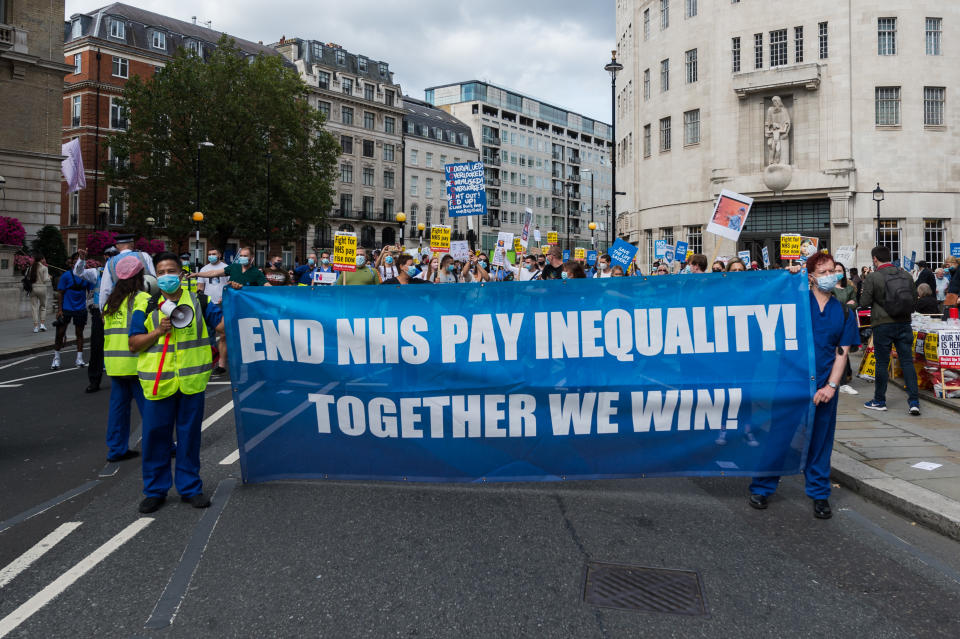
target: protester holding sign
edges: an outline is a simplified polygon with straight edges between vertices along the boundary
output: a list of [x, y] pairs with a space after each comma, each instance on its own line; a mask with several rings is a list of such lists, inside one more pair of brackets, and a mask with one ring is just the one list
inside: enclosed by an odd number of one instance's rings
[[537, 258], [531, 255], [525, 255], [523, 258], [523, 267], [518, 271], [517, 279], [522, 282], [535, 280], [540, 278], [541, 274], [541, 269], [538, 265]]
[[466, 282], [490, 282], [489, 263], [485, 252], [480, 252], [472, 255], [469, 260], [465, 265], [461, 273], [461, 281]]
[[417, 277], [419, 270], [416, 265], [413, 256], [406, 254], [401, 254], [396, 261], [398, 271], [397, 275], [382, 282], [385, 285], [426, 284], [426, 281]]
[[611, 265], [611, 255], [605, 254], [599, 258], [597, 271], [594, 277], [599, 278], [607, 278], [612, 276]]
[[383, 282], [396, 277], [399, 273], [396, 260], [399, 253], [399, 247], [395, 247], [388, 245], [381, 250], [376, 259], [375, 266]]
[[339, 279], [340, 285], [375, 285], [381, 283], [379, 275], [376, 271], [367, 264], [366, 249], [357, 247], [355, 261], [356, 267], [356, 271], [341, 271]]
[[[831, 518], [832, 512], [828, 501], [831, 491], [830, 464], [838, 407], [837, 390], [843, 375], [850, 347], [860, 343], [857, 321], [854, 313], [848, 313], [832, 295], [836, 280], [833, 259], [828, 253], [814, 253], [807, 262], [807, 274], [811, 286], [810, 305], [817, 390], [813, 396], [814, 414], [804, 471], [807, 496], [813, 500], [814, 517], [822, 519]], [[769, 496], [775, 493], [780, 477], [756, 477], [750, 485], [750, 506], [759, 509], [767, 509]], [[791, 267], [791, 273], [800, 273], [800, 267]]]

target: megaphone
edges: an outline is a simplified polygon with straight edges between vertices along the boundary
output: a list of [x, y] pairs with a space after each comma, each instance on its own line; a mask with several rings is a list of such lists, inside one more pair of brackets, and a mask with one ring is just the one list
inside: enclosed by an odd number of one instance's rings
[[161, 312], [168, 316], [174, 328], [181, 329], [190, 325], [194, 319], [194, 311], [192, 307], [186, 304], [177, 305], [174, 301], [166, 300], [160, 307]]
[[143, 280], [143, 289], [152, 296], [156, 296], [160, 294], [160, 291], [156, 277], [148, 273], [144, 273]]

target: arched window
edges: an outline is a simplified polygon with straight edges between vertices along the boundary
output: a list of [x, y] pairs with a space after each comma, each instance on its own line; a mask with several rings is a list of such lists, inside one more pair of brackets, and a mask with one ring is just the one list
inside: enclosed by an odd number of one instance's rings
[[361, 228], [359, 248], [373, 248], [376, 241], [376, 234], [375, 230], [372, 226], [366, 225]]
[[411, 228], [415, 228], [417, 223], [418, 209], [418, 204], [412, 204], [410, 208], [410, 216], [409, 223], [411, 224]]
[[354, 232], [355, 230], [353, 225], [348, 223], [343, 223], [345, 224], [341, 224], [338, 230], [341, 231], [350, 232]]
[[432, 212], [433, 208], [432, 205], [427, 205], [425, 208], [425, 223], [428, 227], [432, 225]]
[[383, 229], [382, 234], [382, 243], [384, 246], [389, 245], [393, 245], [396, 241], [396, 237], [395, 230], [392, 226], [388, 226]]
[[316, 226], [315, 229], [315, 235], [313, 247], [317, 248], [332, 247], [332, 235], [331, 228], [329, 224], [324, 223]]
[[446, 223], [446, 219], [447, 209], [445, 206], [441, 206], [439, 213], [439, 224], [443, 225], [444, 224]]

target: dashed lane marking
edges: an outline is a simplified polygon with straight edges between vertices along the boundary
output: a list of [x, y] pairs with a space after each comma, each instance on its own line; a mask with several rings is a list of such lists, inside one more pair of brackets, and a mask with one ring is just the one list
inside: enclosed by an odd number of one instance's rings
[[233, 409], [234, 402], [231, 400], [209, 417], [202, 422], [201, 431], [204, 431]]
[[30, 566], [82, 524], [82, 522], [68, 522], [60, 526], [0, 571], [0, 588], [2, 588]]
[[0, 382], [0, 386], [4, 386], [12, 383], [25, 381], [41, 377], [68, 372], [76, 370], [85, 370], [85, 368], [71, 366], [48, 372], [31, 376]]
[[218, 463], [221, 465], [230, 465], [236, 463], [239, 459], [239, 449], [235, 450]]
[[36, 358], [39, 355], [32, 355], [34, 356], [27, 357], [18, 361], [7, 364], [0, 366], [0, 370], [12, 367], [26, 362]]

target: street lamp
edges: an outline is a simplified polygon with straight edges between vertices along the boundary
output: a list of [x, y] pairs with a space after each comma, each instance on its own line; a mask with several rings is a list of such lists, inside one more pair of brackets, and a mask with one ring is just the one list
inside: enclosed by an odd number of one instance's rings
[[146, 217], [145, 222], [147, 226], [147, 239], [152, 241], [152, 229], [156, 222], [155, 218], [151, 217]]
[[591, 232], [591, 245], [593, 249], [596, 249], [596, 241], [594, 236], [594, 232], [597, 228], [597, 224], [592, 220], [588, 225], [588, 227]]
[[195, 224], [196, 239], [195, 254], [195, 259], [196, 267], [199, 271], [200, 265], [200, 225], [204, 219], [204, 213], [197, 211], [192, 214], [192, 219]]
[[396, 222], [399, 224], [400, 230], [400, 243], [397, 245], [403, 247], [406, 219], [406, 215], [403, 211], [396, 213], [395, 218]]
[[100, 224], [98, 225], [101, 229], [106, 230], [107, 226], [107, 219], [109, 212], [110, 206], [108, 202], [102, 202], [98, 205], [98, 209], [100, 217]]
[[616, 180], [616, 148], [617, 144], [616, 131], [616, 77], [619, 72], [623, 70], [623, 65], [617, 62], [617, 53], [614, 49], [611, 53], [611, 61], [603, 68], [610, 74], [611, 80], [611, 131], [613, 144], [610, 157], [611, 161], [612, 179], [612, 213], [610, 225], [613, 229], [613, 236], [616, 240], [616, 197], [617, 193]]
[[574, 182], [564, 182], [565, 195], [566, 201], [566, 221], [567, 249], [572, 251], [572, 247], [570, 237], [570, 189]]
[[265, 155], [267, 165], [266, 180], [267, 178], [266, 191], [266, 251], [267, 259], [270, 259], [271, 232], [270, 211], [270, 195], [271, 173], [271, 166], [272, 154], [269, 150]]
[[591, 196], [590, 203], [591, 218], [590, 223], [588, 226], [591, 231], [591, 242], [594, 249], [596, 248], [592, 232], [596, 228], [596, 224], [594, 222], [594, 171], [587, 169], [581, 171], [581, 174], [585, 173], [589, 173], [591, 177], [590, 188]]
[[201, 158], [200, 153], [203, 148], [210, 148], [215, 147], [213, 143], [207, 140], [198, 144], [197, 148], [196, 169], [196, 209], [198, 212], [201, 208], [200, 189], [201, 178], [200, 163]]
[[876, 203], [877, 213], [876, 246], [880, 246], [880, 223], [881, 217], [880, 208], [880, 204], [884, 199], [884, 192], [880, 187], [879, 183], [877, 183], [877, 187], [873, 192], [873, 199]]
[[418, 245], [422, 248], [422, 241], [423, 233], [425, 229], [425, 224], [421, 222], [417, 224], [418, 236]]

